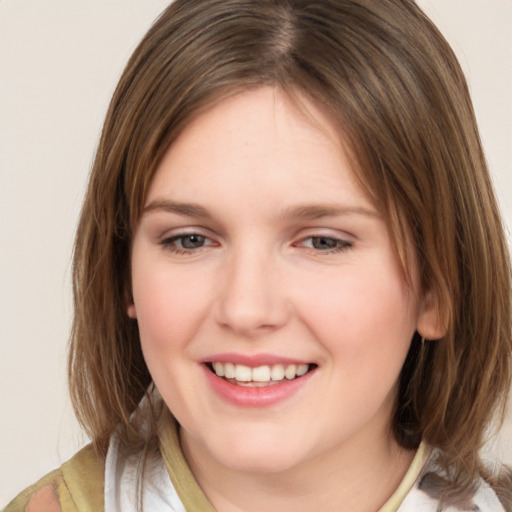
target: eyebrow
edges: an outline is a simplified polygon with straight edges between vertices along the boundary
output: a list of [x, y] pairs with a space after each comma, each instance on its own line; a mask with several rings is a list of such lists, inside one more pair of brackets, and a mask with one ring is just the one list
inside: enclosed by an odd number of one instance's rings
[[294, 218], [298, 218], [306, 220], [314, 220], [326, 217], [332, 217], [352, 215], [361, 215], [373, 217], [379, 216], [378, 215], [377, 211], [371, 208], [358, 206], [331, 204], [315, 204], [307, 205], [308, 204], [287, 208], [282, 214], [283, 219]]
[[[372, 217], [378, 216], [377, 211], [371, 208], [360, 206], [329, 204], [306, 204], [287, 208], [278, 216], [284, 220], [297, 218], [305, 220], [314, 220], [326, 217], [332, 217], [352, 215], [360, 215]], [[180, 215], [204, 219], [209, 219], [213, 218], [206, 208], [194, 203], [186, 203], [174, 201], [166, 199], [158, 199], [153, 201], [142, 210], [142, 215], [157, 210]]]
[[199, 218], [210, 218], [212, 217], [206, 208], [194, 203], [185, 203], [164, 199], [158, 199], [153, 201], [142, 210], [142, 216], [152, 211], [159, 210], [180, 215]]

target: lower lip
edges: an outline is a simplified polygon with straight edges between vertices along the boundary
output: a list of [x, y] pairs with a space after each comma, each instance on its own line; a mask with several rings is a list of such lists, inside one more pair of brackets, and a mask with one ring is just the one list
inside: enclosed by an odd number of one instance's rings
[[209, 384], [214, 392], [223, 400], [233, 405], [240, 407], [253, 407], [258, 408], [270, 406], [289, 398], [299, 391], [310, 379], [315, 370], [309, 372], [302, 376], [289, 381], [284, 381], [280, 383], [262, 387], [256, 387], [240, 386], [231, 383], [218, 376], [209, 369], [206, 365], [202, 365]]

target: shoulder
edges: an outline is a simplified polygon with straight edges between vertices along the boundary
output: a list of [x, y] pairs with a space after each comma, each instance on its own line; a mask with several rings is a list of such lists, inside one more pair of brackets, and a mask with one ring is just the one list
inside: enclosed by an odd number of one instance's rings
[[97, 456], [90, 445], [84, 448], [59, 468], [46, 475], [36, 483], [23, 491], [5, 508], [3, 512], [95, 512], [103, 510], [103, 491], [104, 459]]

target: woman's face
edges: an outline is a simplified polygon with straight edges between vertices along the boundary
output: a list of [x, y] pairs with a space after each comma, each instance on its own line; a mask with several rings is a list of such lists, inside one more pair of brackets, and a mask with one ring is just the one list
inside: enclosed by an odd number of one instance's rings
[[412, 290], [404, 283], [385, 222], [358, 185], [330, 122], [304, 98], [310, 116], [303, 115], [279, 89], [263, 88], [228, 98], [193, 120], [167, 152], [155, 175], [134, 237], [132, 263], [133, 304], [128, 307], [129, 316], [137, 318], [144, 356], [156, 386], [180, 424], [183, 445], [189, 458], [240, 471], [282, 471], [312, 462], [389, 445], [392, 441], [389, 426], [395, 400], [397, 379], [415, 331], [425, 324], [428, 313], [418, 297], [418, 273], [413, 269]]

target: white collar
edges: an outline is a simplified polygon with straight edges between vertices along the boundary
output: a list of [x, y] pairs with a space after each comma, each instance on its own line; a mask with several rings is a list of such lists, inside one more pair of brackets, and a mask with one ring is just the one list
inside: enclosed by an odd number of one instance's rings
[[163, 460], [159, 452], [147, 458], [145, 465], [141, 492], [142, 506], [138, 508], [139, 498], [139, 482], [137, 477], [142, 459], [142, 453], [127, 454], [122, 447], [116, 432], [110, 440], [105, 466], [105, 489], [104, 494], [105, 512], [139, 512], [140, 510], [154, 512], [186, 512], [185, 508], [178, 496], [169, 476]]

